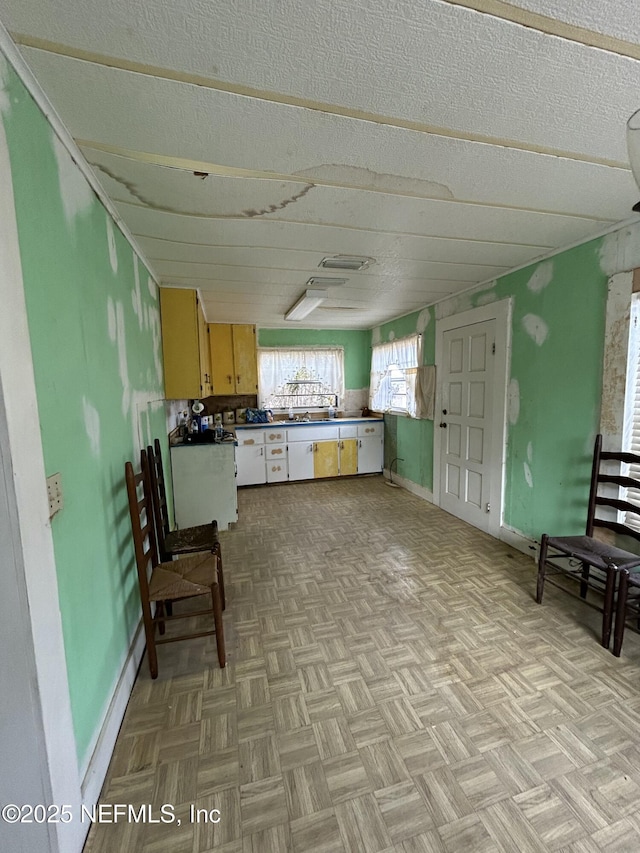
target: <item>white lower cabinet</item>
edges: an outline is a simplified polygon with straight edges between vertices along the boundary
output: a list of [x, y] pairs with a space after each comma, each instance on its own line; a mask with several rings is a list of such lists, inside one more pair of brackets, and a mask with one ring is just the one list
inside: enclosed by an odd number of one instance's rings
[[264, 433], [259, 429], [246, 430], [236, 429], [236, 437], [238, 444], [236, 449], [237, 485], [241, 486], [257, 484], [263, 484], [267, 482]]
[[381, 472], [383, 467], [383, 423], [379, 421], [336, 423], [335, 421], [321, 425], [312, 424], [289, 427], [272, 424], [261, 427], [236, 427], [236, 436], [238, 444], [236, 451], [238, 486], [280, 482], [288, 480], [295, 481], [337, 476]]
[[314, 443], [311, 441], [290, 441], [288, 445], [288, 457], [289, 479], [292, 480], [314, 479]]
[[266, 478], [268, 483], [286, 481], [288, 478], [287, 444], [283, 443], [281, 444], [267, 444], [265, 449], [266, 461]]
[[380, 473], [383, 469], [383, 425], [380, 421], [376, 423], [358, 424], [357, 474], [374, 473]]

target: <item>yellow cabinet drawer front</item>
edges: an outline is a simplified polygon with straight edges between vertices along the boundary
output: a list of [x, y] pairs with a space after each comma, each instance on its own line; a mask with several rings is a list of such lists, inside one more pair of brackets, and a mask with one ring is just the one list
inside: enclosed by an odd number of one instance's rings
[[383, 433], [383, 424], [380, 420], [376, 422], [364, 423], [358, 424], [358, 428], [357, 433], [359, 437], [380, 437]]
[[352, 475], [357, 473], [358, 447], [358, 442], [356, 438], [341, 440], [339, 444], [340, 451], [339, 460], [339, 468], [341, 476], [348, 475]]
[[214, 395], [236, 394], [233, 354], [232, 333], [232, 325], [213, 323], [208, 325], [212, 384]]
[[264, 430], [266, 443], [268, 444], [273, 443], [284, 443], [286, 440], [286, 430], [283, 428], [268, 428]]
[[314, 478], [333, 477], [338, 476], [339, 471], [338, 460], [338, 441], [319, 441], [314, 443]]
[[257, 358], [255, 325], [237, 324], [232, 326], [232, 331], [235, 384], [237, 394], [257, 394]]
[[165, 387], [165, 398], [170, 399], [182, 399], [199, 398], [202, 394], [201, 383], [197, 301], [195, 290], [168, 288], [160, 288], [161, 321]]

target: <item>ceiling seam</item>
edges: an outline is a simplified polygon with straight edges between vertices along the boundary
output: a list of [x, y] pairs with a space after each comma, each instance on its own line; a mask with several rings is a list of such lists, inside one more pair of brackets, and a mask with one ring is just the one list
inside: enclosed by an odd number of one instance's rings
[[552, 18], [548, 16], [519, 7], [503, 0], [439, 0], [447, 4], [464, 8], [526, 28], [570, 42], [634, 60], [640, 60], [640, 45], [612, 36]]
[[[410, 233], [406, 232], [375, 232], [378, 233], [393, 233], [394, 236], [404, 236], [421, 239], [429, 239], [458, 242], [466, 242], [478, 244], [509, 246], [528, 248], [554, 249], [554, 247], [538, 243], [534, 244], [481, 239], [469, 237], [454, 237], [435, 235]], [[223, 244], [197, 243], [186, 241], [182, 241], [145, 234], [133, 232], [134, 236], [149, 239], [161, 240], [164, 242], [175, 242], [181, 245], [188, 245], [208, 247], [227, 247], [234, 248], [236, 244]], [[303, 223], [295, 222], [296, 226], [306, 227], [308, 223]], [[266, 220], [273, 224], [277, 224], [282, 220]], [[266, 247], [256, 246], [253, 248], [277, 248], [272, 246]], [[326, 227], [321, 225], [317, 225], [314, 227]], [[328, 227], [337, 227], [335, 226], [325, 226]]]
[[[204, 261], [184, 260], [172, 258], [160, 258], [149, 256], [158, 263], [173, 263], [236, 268], [241, 267], [247, 269], [262, 269], [283, 272], [298, 272], [307, 273], [308, 269], [289, 267], [272, 267], [263, 265], [257, 266], [252, 264], [220, 263], [213, 261]], [[453, 266], [467, 266], [478, 267], [483, 266], [508, 269], [508, 265], [458, 262], [459, 261], [440, 261], [426, 260], [419, 263], [432, 264], [445, 264]], [[392, 277], [390, 273], [377, 274], [371, 271], [366, 272], [358, 270], [356, 279], [377, 278]], [[303, 250], [317, 256], [323, 253], [310, 250]], [[380, 255], [376, 259], [376, 266], [380, 264]], [[392, 262], [397, 262], [400, 258], [394, 258]], [[326, 278], [326, 270], [321, 272]], [[370, 267], [369, 271], [376, 268]], [[343, 271], [347, 273], [352, 271]]]
[[[486, 202], [454, 197], [452, 198], [435, 195], [431, 196], [414, 193], [389, 190], [349, 183], [315, 179], [311, 176], [304, 178], [297, 175], [232, 168], [193, 160], [187, 165], [172, 165], [169, 161], [173, 160], [185, 163], [184, 159], [142, 152], [76, 138], [75, 141], [82, 150], [100, 151], [132, 162], [191, 173], [208, 171], [211, 177], [237, 178], [245, 180], [267, 180], [277, 182], [301, 183], [307, 186], [321, 187], [388, 195], [400, 198], [410, 198], [495, 209], [528, 212], [536, 214], [560, 216], [600, 222], [616, 222], [616, 219], [606, 218], [571, 212], [521, 206], [495, 202]], [[101, 171], [105, 170], [104, 165], [88, 159], [89, 164]], [[126, 183], [126, 187], [136, 197], [130, 186]], [[156, 209], [152, 203], [146, 203], [150, 208]], [[200, 215], [185, 212], [184, 215]], [[141, 202], [146, 201], [137, 195]], [[233, 174], [240, 171], [245, 174]]]
[[[280, 217], [273, 219], [264, 219], [263, 216], [270, 216], [277, 211], [265, 211], [259, 216], [251, 216], [239, 214], [211, 214], [188, 211], [179, 211], [160, 206], [152, 206], [116, 198], [112, 196], [114, 203], [127, 205], [141, 209], [164, 214], [211, 221], [250, 221], [263, 222], [267, 221], [283, 223], [335, 227], [353, 230], [364, 230], [379, 233], [396, 234], [400, 232], [390, 230], [370, 229], [361, 229], [356, 226], [339, 223], [305, 222], [298, 220], [292, 220]], [[540, 211], [487, 203], [458, 201], [457, 203], [475, 207], [481, 207], [493, 210], [504, 210], [510, 212], [521, 212], [528, 215], [547, 217], [559, 217], [567, 219], [578, 219], [586, 222], [603, 223], [612, 223], [619, 221], [606, 217], [599, 217], [580, 214], [566, 214], [553, 211]], [[423, 200], [439, 203], [444, 202], [451, 203], [457, 200], [435, 198]]]
[[94, 64], [151, 77], [177, 82], [263, 101], [346, 117], [351, 119], [414, 131], [430, 135], [490, 145], [496, 147], [518, 150], [630, 171], [628, 164], [606, 158], [594, 157], [564, 150], [523, 143], [516, 140], [498, 138], [428, 124], [312, 100], [301, 97], [272, 92], [238, 84], [233, 84], [199, 75], [177, 71], [74, 48], [43, 39], [13, 32], [11, 36], [18, 45]]

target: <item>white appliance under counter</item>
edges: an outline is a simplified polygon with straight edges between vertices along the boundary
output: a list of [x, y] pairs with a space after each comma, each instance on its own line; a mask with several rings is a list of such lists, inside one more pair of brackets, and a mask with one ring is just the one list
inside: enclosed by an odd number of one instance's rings
[[235, 442], [222, 442], [187, 445], [176, 445], [171, 448], [171, 459], [175, 516], [177, 527], [184, 528], [209, 523], [213, 520], [217, 521], [219, 530], [225, 530], [238, 519], [235, 450]]

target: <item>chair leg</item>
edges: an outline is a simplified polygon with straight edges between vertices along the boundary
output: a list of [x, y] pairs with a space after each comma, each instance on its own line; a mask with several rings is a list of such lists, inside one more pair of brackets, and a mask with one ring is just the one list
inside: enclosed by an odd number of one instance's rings
[[217, 573], [218, 583], [220, 590], [221, 603], [223, 612], [226, 608], [226, 602], [223, 567], [221, 552], [221, 548], [218, 542], [212, 551], [217, 555]]
[[155, 640], [155, 626], [152, 618], [150, 605], [148, 601], [143, 601], [142, 606], [144, 627], [146, 640], [148, 660], [151, 678], [156, 679], [158, 675], [158, 669], [157, 654]]
[[614, 636], [613, 653], [616, 657], [620, 657], [623, 640], [625, 627], [627, 603], [629, 575], [628, 571], [621, 571], [618, 586], [618, 593], [616, 611]]
[[548, 544], [548, 538], [547, 534], [543, 534], [540, 545], [540, 549], [538, 565], [536, 600], [539, 604], [542, 602], [544, 586], [546, 563]]
[[221, 598], [220, 591], [218, 584], [214, 583], [211, 588], [212, 596], [215, 631], [217, 652], [220, 668], [226, 667], [226, 653], [225, 648]]
[[[607, 572], [603, 608], [602, 639], [601, 643], [604, 648], [609, 648], [612, 627], [614, 603], [615, 589], [617, 570], [614, 568], [608, 568]], [[584, 575], [584, 567], [583, 569], [583, 577]]]
[[584, 599], [587, 597], [588, 585], [590, 574], [590, 567], [588, 563], [583, 563], [582, 574], [582, 580], [580, 584], [580, 597]]
[[165, 622], [163, 618], [165, 611], [165, 602], [159, 601], [156, 606], [156, 615], [158, 618], [158, 626], [160, 635], [164, 635], [165, 631]]

